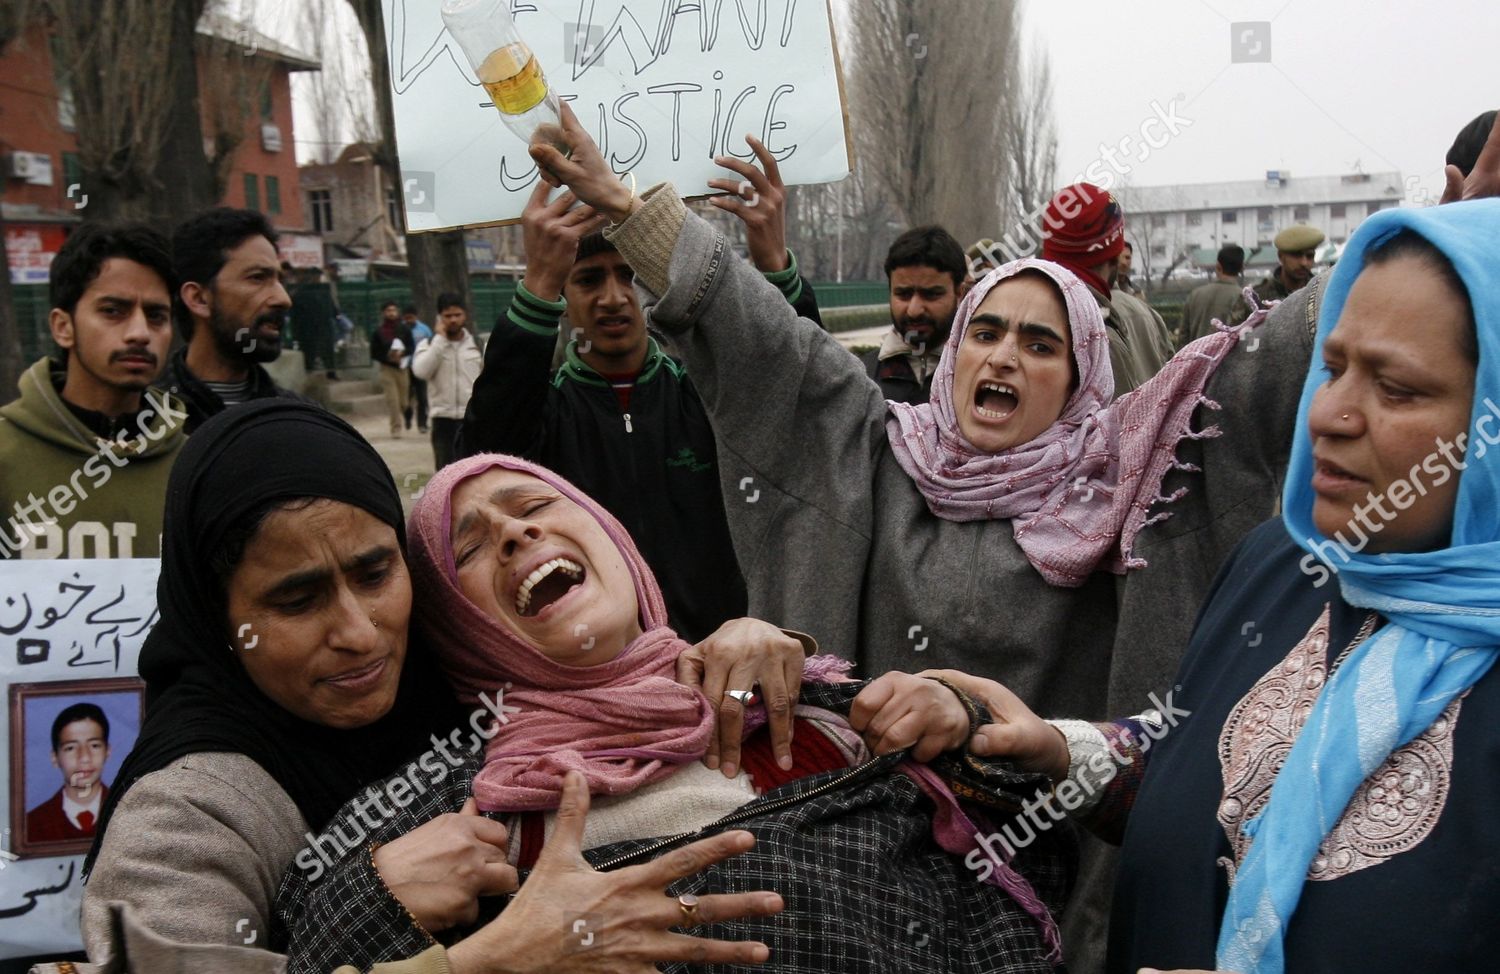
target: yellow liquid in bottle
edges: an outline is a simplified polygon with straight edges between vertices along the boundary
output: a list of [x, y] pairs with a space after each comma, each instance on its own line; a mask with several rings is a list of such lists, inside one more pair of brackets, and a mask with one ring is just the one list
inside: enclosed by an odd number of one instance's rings
[[523, 114], [542, 102], [548, 91], [546, 81], [534, 56], [526, 45], [518, 43], [494, 50], [485, 60], [476, 74], [500, 112], [513, 115]]

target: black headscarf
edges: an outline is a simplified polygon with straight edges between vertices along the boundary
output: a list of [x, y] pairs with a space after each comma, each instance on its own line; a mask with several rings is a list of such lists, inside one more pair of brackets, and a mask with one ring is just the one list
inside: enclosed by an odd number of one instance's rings
[[286, 399], [267, 399], [235, 406], [203, 423], [179, 454], [168, 482], [157, 599], [160, 618], [141, 649], [140, 672], [147, 685], [145, 722], [104, 804], [84, 874], [91, 869], [115, 807], [134, 782], [185, 755], [202, 752], [234, 752], [253, 758], [285, 790], [313, 830], [320, 830], [347, 799], [427, 746], [430, 733], [448, 734], [460, 715], [453, 695], [424, 647], [410, 642], [393, 710], [370, 726], [343, 730], [307, 722], [274, 703], [254, 685], [231, 646], [225, 589], [209, 563], [228, 533], [272, 502], [303, 498], [327, 498], [359, 507], [395, 528], [404, 555], [406, 544], [399, 494], [383, 460], [351, 426], [319, 407]]

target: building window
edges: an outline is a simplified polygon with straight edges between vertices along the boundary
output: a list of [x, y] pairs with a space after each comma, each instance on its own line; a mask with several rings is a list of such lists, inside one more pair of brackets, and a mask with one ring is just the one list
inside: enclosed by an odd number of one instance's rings
[[1154, 214], [1150, 216], [1150, 226], [1155, 229], [1164, 228], [1166, 225], [1166, 216], [1158, 214]]
[[1258, 209], [1258, 220], [1262, 223], [1272, 223], [1274, 214], [1273, 208], [1267, 207], [1262, 207]]
[[1374, 201], [1369, 204], [1369, 214], [1372, 214], [1395, 205], [1389, 201]]
[[1310, 207], [1306, 205], [1299, 205], [1294, 208], [1294, 219], [1299, 222], [1307, 222], [1310, 218]]
[[261, 89], [260, 109], [263, 119], [268, 120], [273, 119], [274, 113], [274, 103], [272, 85], [271, 80], [267, 80]]
[[78, 154], [74, 152], [62, 152], [63, 186], [70, 187], [76, 184], [81, 184], [82, 178], [82, 172]]
[[1232, 224], [1237, 223], [1237, 211], [1231, 210], [1221, 211], [1221, 222], [1225, 224]]
[[54, 84], [57, 94], [58, 125], [65, 131], [73, 133], [76, 129], [76, 111], [74, 93], [71, 81], [70, 65], [67, 64], [59, 38], [54, 34], [49, 36], [49, 46], [53, 67]]
[[265, 178], [265, 187], [267, 211], [273, 214], [278, 214], [282, 213], [279, 189], [279, 177], [268, 174]]
[[392, 229], [398, 232], [403, 225], [399, 199], [393, 187], [386, 190], [387, 218]]
[[260, 196], [257, 175], [246, 173], [243, 177], [245, 201], [246, 208], [260, 211]]
[[1151, 254], [1153, 258], [1166, 258], [1166, 246], [1163, 244], [1154, 244], [1151, 248]]
[[1344, 219], [1346, 216], [1346, 204], [1330, 204], [1330, 210], [1329, 214], [1331, 219]]
[[1193, 227], [1201, 226], [1202, 222], [1202, 213], [1187, 213], [1186, 221], [1187, 225]]
[[309, 191], [308, 197], [314, 232], [319, 233], [328, 233], [334, 230], [331, 200], [331, 191], [326, 189]]

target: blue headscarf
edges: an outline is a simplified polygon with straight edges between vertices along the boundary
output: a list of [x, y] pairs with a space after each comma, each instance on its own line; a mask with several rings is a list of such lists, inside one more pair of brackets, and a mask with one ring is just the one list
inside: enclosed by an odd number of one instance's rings
[[1479, 353], [1466, 463], [1460, 476], [1450, 546], [1436, 551], [1365, 554], [1348, 551], [1348, 562], [1336, 566], [1344, 601], [1379, 612], [1390, 623], [1354, 649], [1325, 685], [1276, 779], [1268, 805], [1243, 828], [1252, 841], [1234, 880], [1219, 936], [1216, 967], [1245, 974], [1280, 974], [1285, 968], [1283, 941], [1314, 855], [1362, 782], [1396, 750], [1426, 730], [1448, 705], [1486, 674], [1500, 652], [1500, 522], [1493, 514], [1500, 495], [1500, 457], [1483, 461], [1500, 439], [1500, 253], [1500, 200], [1485, 200], [1424, 209], [1385, 210], [1368, 218], [1353, 236], [1327, 287], [1301, 403], [1283, 499], [1284, 522], [1295, 540], [1312, 553], [1327, 542], [1312, 523], [1313, 440], [1307, 429], [1313, 395], [1324, 383], [1322, 349], [1371, 250], [1409, 228], [1445, 254], [1465, 284], [1477, 326]]

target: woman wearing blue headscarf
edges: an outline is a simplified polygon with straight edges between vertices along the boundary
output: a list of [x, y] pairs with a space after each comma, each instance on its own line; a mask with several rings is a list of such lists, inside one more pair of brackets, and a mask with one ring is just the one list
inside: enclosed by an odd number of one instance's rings
[[[1047, 801], [1099, 831], [1124, 835], [1109, 949], [1111, 971], [1212, 969], [1250, 974], [1301, 972], [1493, 972], [1500, 950], [1500, 833], [1492, 824], [1500, 802], [1500, 671], [1490, 672], [1500, 648], [1500, 211], [1500, 201], [1488, 200], [1427, 209], [1383, 211], [1362, 223], [1330, 281], [1319, 323], [1279, 518], [1249, 535], [1220, 574], [1201, 613], [1174, 691], [1144, 716], [1110, 724], [1039, 720], [1002, 686], [949, 674], [988, 702], [1002, 722], [981, 728], [975, 751], [1018, 756], [1060, 782]], [[999, 834], [986, 847], [1002, 852], [1024, 837]]]

